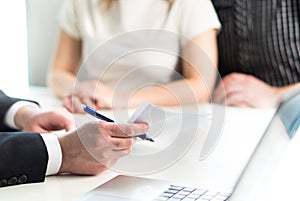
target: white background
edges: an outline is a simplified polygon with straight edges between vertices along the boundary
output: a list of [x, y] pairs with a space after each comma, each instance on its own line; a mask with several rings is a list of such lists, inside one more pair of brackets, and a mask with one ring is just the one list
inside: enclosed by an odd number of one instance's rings
[[10, 0], [8, 1], [0, 1], [0, 56], [1, 61], [0, 64], [0, 88], [8, 93], [14, 93], [23, 91], [28, 89], [28, 79], [27, 38], [26, 15], [26, 7], [25, 0]]

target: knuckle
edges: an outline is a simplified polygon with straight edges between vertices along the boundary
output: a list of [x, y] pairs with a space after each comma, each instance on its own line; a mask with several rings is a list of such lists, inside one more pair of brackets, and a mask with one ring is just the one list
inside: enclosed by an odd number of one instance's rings
[[123, 151], [125, 155], [127, 155], [131, 153], [132, 151], [132, 149], [130, 148], [128, 149], [127, 149]]
[[123, 130], [124, 134], [126, 134], [128, 136], [132, 136], [135, 132], [134, 133], [134, 128], [132, 126], [128, 125], [126, 125], [124, 131]]
[[114, 142], [114, 146], [117, 148], [121, 148], [122, 146], [122, 141], [123, 140], [119, 139]]
[[130, 126], [125, 124], [122, 124], [118, 126], [118, 132], [123, 133], [121, 134], [126, 135], [131, 134], [132, 131], [131, 130]]
[[120, 132], [117, 125], [116, 124], [106, 123], [100, 123], [101, 127], [104, 131], [103, 132], [110, 136], [114, 136], [115, 134]]
[[129, 138], [127, 139], [125, 139], [125, 147], [123, 148], [131, 148], [133, 145], [133, 139]]

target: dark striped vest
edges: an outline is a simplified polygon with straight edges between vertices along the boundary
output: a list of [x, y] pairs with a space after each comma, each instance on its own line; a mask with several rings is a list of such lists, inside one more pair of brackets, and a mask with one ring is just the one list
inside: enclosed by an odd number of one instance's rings
[[218, 37], [219, 55], [219, 71], [222, 77], [233, 72], [239, 72], [253, 75], [273, 86], [282, 86], [300, 82], [300, 0], [212, 0], [222, 24], [222, 29]]

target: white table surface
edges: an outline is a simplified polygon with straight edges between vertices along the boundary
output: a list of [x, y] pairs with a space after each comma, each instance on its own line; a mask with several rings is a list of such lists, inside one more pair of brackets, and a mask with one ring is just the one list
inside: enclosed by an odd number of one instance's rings
[[[274, 109], [243, 109], [230, 107], [226, 107], [226, 111], [223, 130], [223, 133], [218, 144], [212, 153], [207, 159], [199, 162], [199, 152], [197, 144], [201, 139], [196, 140], [191, 148], [184, 157], [171, 166], [153, 174], [145, 175], [140, 176], [151, 178], [165, 179], [192, 185], [200, 184], [204, 181], [209, 186], [218, 183], [226, 188], [230, 189], [235, 182], [235, 178], [238, 173], [236, 169], [247, 161], [244, 156], [250, 154], [249, 149], [263, 132], [274, 112]], [[94, 176], [63, 175], [46, 177], [45, 182], [39, 183], [0, 188], [0, 200], [19, 201], [39, 201], [43, 200], [48, 201], [65, 201], [72, 200], [105, 182], [119, 174], [111, 170], [109, 170], [98, 175]], [[264, 188], [257, 196], [257, 200], [286, 200], [293, 201], [300, 200], [299, 190], [300, 182], [300, 165], [299, 161], [300, 145], [300, 137], [298, 132], [286, 151], [281, 157], [278, 165], [272, 169], [273, 175], [269, 181], [265, 181]], [[31, 87], [28, 90], [16, 93], [12, 92], [7, 94], [20, 97], [33, 99], [39, 101], [42, 106], [46, 108], [51, 108], [61, 105], [60, 101], [55, 98], [50, 90], [42, 87]], [[198, 108], [205, 112], [210, 111], [213, 105], [203, 105]], [[229, 160], [226, 156], [222, 157], [222, 154], [229, 156], [232, 152], [236, 159]], [[246, 200], [241, 195], [236, 201]], [[237, 144], [231, 150], [230, 143]], [[220, 171], [223, 167], [224, 171]]]

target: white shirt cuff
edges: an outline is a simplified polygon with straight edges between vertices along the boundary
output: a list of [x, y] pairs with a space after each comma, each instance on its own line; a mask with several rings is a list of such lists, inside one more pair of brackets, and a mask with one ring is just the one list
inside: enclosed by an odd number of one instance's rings
[[20, 108], [24, 106], [28, 106], [30, 105], [38, 107], [38, 105], [31, 102], [25, 101], [19, 101], [15, 103], [8, 109], [8, 110], [5, 115], [4, 121], [5, 125], [13, 129], [19, 130], [20, 129], [15, 123], [14, 118], [17, 112]]
[[61, 149], [57, 136], [53, 134], [43, 134], [41, 135], [45, 143], [48, 153], [48, 162], [47, 167], [46, 176], [53, 175], [58, 173], [62, 163], [62, 153]]

